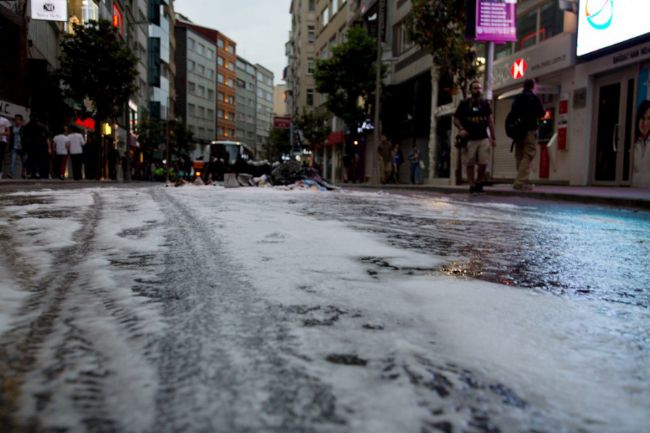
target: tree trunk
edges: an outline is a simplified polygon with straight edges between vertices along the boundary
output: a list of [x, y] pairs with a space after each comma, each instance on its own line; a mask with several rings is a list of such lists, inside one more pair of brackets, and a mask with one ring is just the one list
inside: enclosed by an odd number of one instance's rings
[[432, 65], [431, 70], [431, 82], [432, 86], [431, 93], [431, 97], [430, 130], [428, 147], [429, 151], [429, 180], [432, 181], [437, 177], [437, 162], [436, 157], [438, 153], [437, 130], [438, 93], [438, 88], [439, 72], [437, 66]]

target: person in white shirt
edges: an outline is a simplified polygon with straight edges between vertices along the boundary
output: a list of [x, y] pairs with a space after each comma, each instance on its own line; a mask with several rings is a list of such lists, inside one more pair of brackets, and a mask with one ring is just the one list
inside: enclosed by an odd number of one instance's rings
[[53, 139], [55, 150], [55, 158], [53, 170], [55, 175], [58, 175], [59, 179], [64, 180], [67, 167], [67, 162], [70, 144], [69, 135], [69, 129], [65, 125], [63, 133], [56, 135]]
[[4, 161], [4, 157], [7, 149], [7, 145], [9, 140], [10, 132], [12, 124], [7, 118], [0, 116], [0, 178], [2, 178], [3, 173]]
[[69, 149], [72, 165], [73, 176], [74, 180], [82, 180], [83, 153], [83, 147], [85, 144], [85, 140], [82, 134], [76, 131], [72, 131], [68, 136], [69, 142], [70, 144]]

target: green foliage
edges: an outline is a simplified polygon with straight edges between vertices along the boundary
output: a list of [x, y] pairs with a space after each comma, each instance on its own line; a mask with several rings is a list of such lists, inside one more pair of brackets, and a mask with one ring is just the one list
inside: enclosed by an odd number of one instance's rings
[[270, 161], [277, 160], [280, 155], [289, 153], [291, 151], [290, 142], [290, 129], [282, 128], [273, 128], [270, 132], [268, 143], [265, 150], [267, 159]]
[[344, 42], [332, 48], [332, 56], [328, 59], [317, 61], [315, 70], [313, 74], [318, 92], [327, 95], [326, 107], [332, 113], [343, 120], [349, 127], [354, 128], [370, 115], [370, 108], [368, 103], [373, 95], [375, 87], [375, 63], [377, 55], [376, 40], [370, 37], [363, 28], [353, 27], [348, 30]]
[[192, 131], [191, 133], [182, 122], [174, 120], [167, 121], [145, 116], [140, 121], [137, 127], [136, 131], [142, 152], [147, 154], [164, 150], [166, 142], [170, 144], [171, 158], [188, 154], [197, 147], [193, 141]]
[[478, 76], [478, 67], [473, 43], [465, 38], [467, 6], [466, 0], [412, 0], [412, 9], [408, 17], [407, 23], [412, 40], [417, 44], [426, 49], [432, 54], [434, 63], [440, 70], [440, 76], [447, 74], [454, 78], [454, 83], [464, 91], [468, 83]]
[[317, 145], [324, 143], [331, 131], [329, 123], [331, 115], [325, 111], [319, 110], [315, 110], [311, 112], [305, 112], [295, 120], [296, 127], [300, 129], [307, 144], [313, 148]]
[[137, 59], [109, 21], [101, 21], [91, 21], [86, 25], [73, 25], [73, 34], [64, 35], [61, 46], [60, 68], [58, 72], [59, 77], [66, 86], [64, 95], [81, 103], [86, 97], [94, 102], [97, 118], [102, 120], [117, 117], [122, 111], [130, 96], [136, 91]]

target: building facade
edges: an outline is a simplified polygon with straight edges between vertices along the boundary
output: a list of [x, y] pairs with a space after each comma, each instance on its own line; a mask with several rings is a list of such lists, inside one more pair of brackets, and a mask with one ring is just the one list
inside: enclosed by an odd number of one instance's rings
[[288, 115], [287, 98], [287, 88], [286, 84], [276, 84], [274, 87], [274, 105], [273, 110], [274, 116], [284, 117]]
[[257, 126], [255, 151], [259, 155], [266, 149], [269, 144], [269, 139], [273, 121], [273, 109], [274, 75], [270, 70], [259, 64], [255, 64], [257, 83], [256, 92], [256, 120]]
[[175, 26], [176, 49], [175, 54], [177, 68], [176, 81], [176, 115], [182, 119], [198, 144], [208, 144], [216, 138], [216, 45], [213, 40], [206, 38], [201, 34], [181, 23]]
[[236, 139], [246, 143], [253, 148], [257, 142], [257, 69], [254, 64], [238, 56], [237, 61], [236, 96]]
[[317, 0], [291, 0], [289, 12], [291, 16], [291, 29], [288, 42], [286, 46], [286, 51], [288, 62], [286, 82], [290, 116], [294, 118], [304, 111], [313, 109], [315, 103], [314, 98], [315, 86], [312, 74], [315, 58], [315, 46], [317, 31]]
[[[235, 42], [217, 30], [197, 25], [182, 17], [177, 17], [177, 25], [190, 29], [216, 46], [214, 65], [210, 70], [214, 70], [216, 82], [215, 91], [215, 111], [216, 115], [214, 140], [235, 140], [236, 132], [235, 120], [236, 114], [236, 97], [235, 93], [236, 81], [236, 46]], [[198, 73], [202, 75], [210, 73], [203, 65], [203, 69], [199, 68]], [[204, 55], [207, 47], [203, 45]], [[199, 54], [202, 46], [198, 46]]]

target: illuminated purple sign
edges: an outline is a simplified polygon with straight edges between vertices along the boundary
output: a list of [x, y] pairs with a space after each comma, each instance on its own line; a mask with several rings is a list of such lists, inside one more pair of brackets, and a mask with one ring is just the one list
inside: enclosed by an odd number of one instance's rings
[[508, 42], [517, 40], [516, 25], [516, 0], [476, 0], [476, 29], [475, 40], [487, 42]]

